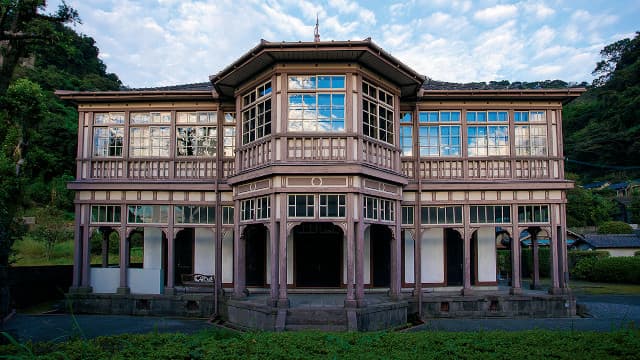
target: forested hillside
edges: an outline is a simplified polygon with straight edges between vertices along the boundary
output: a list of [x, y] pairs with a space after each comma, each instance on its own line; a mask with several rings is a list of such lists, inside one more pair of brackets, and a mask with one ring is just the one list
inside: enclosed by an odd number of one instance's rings
[[565, 140], [565, 154], [570, 160], [567, 164], [567, 169], [579, 175], [579, 180], [586, 182], [594, 180], [622, 180], [640, 177], [640, 32], [632, 39], [624, 39], [605, 47], [601, 52], [603, 60], [596, 65], [594, 75], [598, 76], [589, 90], [582, 96], [565, 107], [563, 119]]

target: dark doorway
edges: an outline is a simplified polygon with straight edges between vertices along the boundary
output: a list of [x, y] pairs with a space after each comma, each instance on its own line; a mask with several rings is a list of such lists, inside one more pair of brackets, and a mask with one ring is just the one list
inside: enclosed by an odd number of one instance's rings
[[293, 231], [294, 241], [295, 287], [340, 287], [342, 280], [343, 234], [342, 230], [338, 227], [330, 223], [304, 223], [295, 227]]
[[249, 225], [244, 231], [245, 245], [246, 243], [245, 254], [245, 260], [246, 282], [246, 286], [262, 287], [266, 285], [266, 266], [267, 244], [267, 230], [265, 226], [261, 225]]
[[182, 284], [182, 274], [193, 274], [193, 264], [195, 231], [191, 228], [182, 230], [177, 233], [175, 239], [175, 284]]
[[375, 224], [370, 226], [370, 241], [371, 275], [372, 285], [375, 287], [389, 287], [391, 278], [391, 243], [392, 235], [391, 231], [387, 226]]
[[463, 241], [460, 235], [457, 231], [450, 229], [445, 229], [444, 233], [446, 256], [446, 286], [458, 286], [463, 284], [463, 260], [464, 256], [463, 251]]

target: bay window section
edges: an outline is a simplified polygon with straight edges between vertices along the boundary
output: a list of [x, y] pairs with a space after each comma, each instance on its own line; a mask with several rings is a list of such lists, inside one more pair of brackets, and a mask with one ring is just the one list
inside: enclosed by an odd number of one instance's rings
[[523, 112], [519, 111], [514, 113], [515, 131], [515, 142], [516, 156], [547, 156], [547, 129], [545, 112], [541, 111], [537, 111]]
[[243, 96], [242, 101], [242, 143], [246, 144], [262, 138], [271, 134], [271, 95], [272, 91], [271, 82], [267, 81]]
[[96, 113], [94, 117], [93, 140], [94, 144], [93, 149], [93, 156], [100, 157], [121, 157], [123, 154], [124, 128], [124, 112], [113, 112], [109, 113]]
[[419, 113], [419, 138], [420, 156], [427, 157], [457, 157], [461, 155], [460, 115], [460, 111], [424, 111]]
[[[496, 156], [506, 156], [510, 155], [509, 138], [508, 113], [505, 111], [469, 111], [466, 115], [467, 125], [467, 139], [468, 155], [471, 157]], [[490, 125], [490, 123], [498, 123], [494, 125]]]
[[394, 96], [390, 93], [363, 80], [362, 88], [363, 102], [362, 106], [363, 110], [363, 134], [367, 136], [390, 144], [394, 144]]
[[309, 76], [288, 76], [288, 130], [295, 132], [343, 132], [345, 128], [345, 75], [311, 75]]

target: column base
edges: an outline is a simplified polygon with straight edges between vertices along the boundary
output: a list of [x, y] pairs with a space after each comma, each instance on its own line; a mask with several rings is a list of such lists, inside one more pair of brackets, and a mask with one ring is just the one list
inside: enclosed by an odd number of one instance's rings
[[531, 291], [532, 290], [539, 290], [541, 289], [540, 285], [535, 283], [531, 283], [529, 287]]
[[567, 295], [571, 294], [571, 289], [569, 288], [563, 288], [557, 287], [559, 288], [550, 288], [548, 291], [549, 294], [554, 295]]
[[127, 295], [131, 293], [130, 288], [128, 287], [118, 287], [116, 291], [116, 294], [123, 295]]
[[514, 288], [516, 287], [513, 287], [509, 289], [509, 294], [512, 295], [520, 295], [524, 292], [523, 291], [521, 287]]
[[461, 295], [464, 296], [469, 296], [474, 294], [474, 293], [473, 289], [469, 288], [463, 288], [461, 291]]
[[290, 307], [290, 303], [289, 299], [285, 298], [283, 299], [278, 299], [277, 302], [277, 307], [280, 308], [288, 308]]
[[165, 287], [163, 293], [165, 295], [176, 295], [176, 289], [171, 287]]
[[347, 308], [357, 308], [358, 306], [358, 304], [356, 300], [354, 299], [346, 299], [344, 302], [344, 307]]
[[232, 297], [236, 299], [243, 299], [247, 297], [248, 297], [249, 293], [247, 289], [245, 289], [239, 292], [235, 291], [234, 292], [232, 296]]
[[362, 308], [367, 307], [367, 301], [364, 299], [356, 299], [356, 301], [357, 307]]

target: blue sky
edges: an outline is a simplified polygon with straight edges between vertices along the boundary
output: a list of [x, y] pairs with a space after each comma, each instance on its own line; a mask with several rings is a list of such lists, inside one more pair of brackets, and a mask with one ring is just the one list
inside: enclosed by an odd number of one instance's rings
[[[579, 1], [573, 0], [508, 1], [486, 0], [426, 0], [382, 1], [325, 0], [321, 1], [293, 0], [209, 0], [205, 1], [167, 0], [67, 0], [68, 4], [78, 10], [83, 23], [75, 26], [77, 30], [94, 38], [109, 71], [118, 74], [125, 85], [132, 87], [145, 87], [207, 81], [209, 75], [215, 74], [257, 44], [261, 38], [271, 41], [312, 41], [316, 15], [320, 18], [321, 40], [360, 40], [368, 37], [391, 54], [417, 71], [436, 80], [459, 82], [502, 80], [529, 81], [552, 79], [579, 82], [592, 80], [591, 72], [600, 58], [599, 51], [606, 45], [626, 37], [632, 37], [640, 28], [640, 0]], [[49, 8], [55, 8], [60, 1], [48, 1]]]

